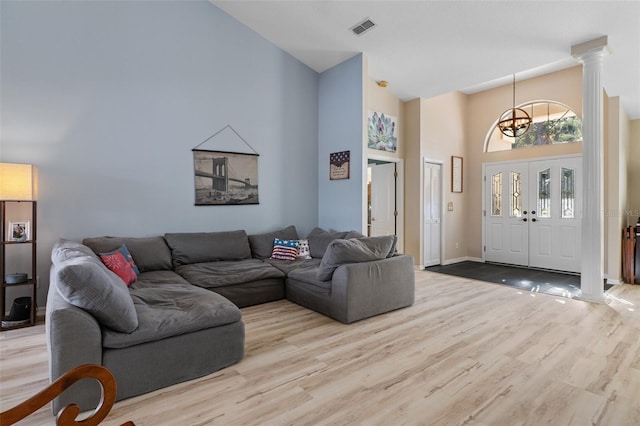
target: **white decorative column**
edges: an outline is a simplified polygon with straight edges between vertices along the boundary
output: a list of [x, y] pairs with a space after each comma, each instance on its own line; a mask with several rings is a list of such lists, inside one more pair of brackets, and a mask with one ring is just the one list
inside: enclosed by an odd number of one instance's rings
[[607, 35], [594, 40], [573, 46], [571, 52], [574, 57], [583, 63], [583, 103], [582, 120], [583, 124], [582, 183], [583, 204], [582, 225], [581, 299], [600, 303], [605, 302], [604, 291], [604, 164], [603, 103], [603, 89], [601, 79], [604, 57], [607, 52]]

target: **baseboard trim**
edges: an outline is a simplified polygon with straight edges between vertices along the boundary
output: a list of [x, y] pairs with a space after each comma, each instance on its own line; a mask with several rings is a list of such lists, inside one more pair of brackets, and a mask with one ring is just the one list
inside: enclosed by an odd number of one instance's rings
[[445, 260], [442, 264], [443, 266], [462, 262], [466, 261], [470, 261], [484, 263], [482, 259], [481, 258], [466, 256], [462, 257], [453, 259]]
[[[450, 259], [446, 260], [439, 265], [431, 265], [434, 266], [444, 266], [462, 262], [469, 261], [484, 263], [484, 262], [481, 258], [466, 256], [464, 257], [457, 258], [453, 259]], [[417, 265], [415, 266], [416, 270], [423, 270], [432, 266], [426, 266], [422, 264], [421, 265]]]

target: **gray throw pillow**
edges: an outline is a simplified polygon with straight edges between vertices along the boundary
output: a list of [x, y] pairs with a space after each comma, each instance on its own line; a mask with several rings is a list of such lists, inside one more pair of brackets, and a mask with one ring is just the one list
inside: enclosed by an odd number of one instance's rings
[[310, 254], [312, 258], [322, 258], [324, 255], [327, 248], [332, 241], [336, 239], [344, 239], [348, 233], [346, 232], [330, 232], [316, 226], [309, 234], [306, 239], [309, 241]]
[[357, 239], [340, 239], [332, 241], [327, 248], [326, 252], [322, 259], [316, 275], [317, 279], [321, 281], [330, 281], [334, 272], [340, 265], [351, 263], [365, 262], [383, 259], [387, 257], [392, 247], [395, 236], [382, 236], [380, 237], [368, 237]]
[[100, 261], [85, 257], [79, 257], [64, 261], [58, 266], [56, 283], [58, 291], [67, 302], [92, 314], [101, 324], [118, 332], [129, 333], [135, 330], [138, 326], [138, 317], [129, 290], [122, 280], [115, 274], [107, 269]]
[[296, 227], [292, 225], [280, 230], [267, 233], [249, 235], [248, 237], [251, 249], [252, 258], [263, 259], [268, 259], [271, 255], [273, 250], [274, 242], [276, 238], [283, 240], [297, 240], [299, 239]]

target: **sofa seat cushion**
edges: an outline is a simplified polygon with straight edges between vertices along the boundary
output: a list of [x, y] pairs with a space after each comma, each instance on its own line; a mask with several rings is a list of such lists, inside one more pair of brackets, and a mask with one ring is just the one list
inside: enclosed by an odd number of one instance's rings
[[302, 283], [306, 288], [313, 290], [313, 292], [326, 295], [330, 294], [332, 285], [331, 281], [322, 281], [317, 279], [318, 266], [306, 266], [308, 267], [299, 268], [292, 271], [287, 275], [289, 285], [292, 285], [292, 282]]
[[321, 263], [321, 259], [300, 259], [300, 258], [293, 261], [289, 261], [273, 259], [265, 259], [264, 261], [269, 264], [283, 272], [286, 276], [292, 271], [301, 268], [317, 266]]
[[235, 305], [219, 294], [187, 284], [167, 284], [154, 287], [139, 288], [130, 290], [139, 321], [137, 329], [130, 333], [120, 333], [107, 329], [103, 329], [103, 346], [109, 348], [123, 348], [147, 342], [160, 340], [169, 337], [233, 323], [241, 320], [241, 311]]
[[272, 266], [257, 259], [248, 259], [236, 261], [225, 261], [201, 263], [178, 266], [174, 270], [189, 282], [194, 285], [206, 288], [214, 288], [227, 286], [274, 278], [283, 278], [284, 274], [280, 271]]
[[134, 288], [154, 287], [158, 285], [173, 284], [189, 284], [189, 282], [173, 271], [163, 270], [159, 270], [157, 271], [152, 271], [141, 273], [136, 282], [132, 284], [130, 288], [136, 289]]

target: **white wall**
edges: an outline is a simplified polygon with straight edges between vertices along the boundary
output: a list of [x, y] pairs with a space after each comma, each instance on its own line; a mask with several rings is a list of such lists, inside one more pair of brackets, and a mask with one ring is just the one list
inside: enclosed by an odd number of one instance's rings
[[[363, 56], [360, 54], [320, 74], [319, 89], [318, 175], [318, 212], [319, 226], [326, 229], [366, 231], [366, 218], [364, 214], [366, 191], [366, 160], [364, 140], [363, 65]], [[350, 150], [350, 178], [342, 180], [329, 180], [329, 161], [330, 153]]]
[[[424, 226], [423, 228], [424, 201], [423, 168], [425, 159], [442, 164], [442, 176], [444, 187], [442, 202], [445, 210], [442, 220], [442, 245], [444, 257], [440, 260], [445, 264], [457, 261], [467, 256], [468, 211], [466, 203], [469, 181], [474, 178], [467, 175], [467, 163], [475, 160], [466, 156], [465, 132], [467, 124], [466, 120], [467, 96], [459, 92], [452, 92], [428, 99], [417, 99], [404, 104], [403, 112], [406, 147], [405, 222], [405, 252], [414, 256], [416, 265], [423, 265]], [[463, 156], [463, 193], [451, 193], [451, 156]], [[452, 203], [453, 211], [447, 209], [448, 203]]]
[[[440, 260], [445, 264], [454, 261], [458, 261], [467, 255], [468, 211], [465, 194], [469, 189], [469, 183], [474, 180], [474, 176], [468, 176], [468, 163], [476, 160], [466, 155], [465, 136], [467, 121], [467, 96], [460, 92], [451, 92], [426, 100], [421, 100], [421, 137], [422, 151], [425, 158], [431, 160], [442, 161], [442, 177], [444, 185], [444, 192], [442, 196], [444, 211], [442, 231], [442, 245], [444, 249], [444, 258]], [[451, 191], [451, 156], [459, 156], [463, 158], [463, 193], [455, 193]], [[454, 210], [447, 210], [450, 202]]]
[[619, 96], [611, 98], [605, 98], [605, 147], [604, 157], [606, 161], [605, 166], [604, 218], [605, 230], [605, 272], [609, 283], [622, 282], [622, 241], [623, 231], [626, 226], [635, 224], [638, 214], [629, 208], [629, 178], [628, 161], [631, 143], [631, 122], [621, 104]]
[[[499, 87], [467, 96], [466, 157], [464, 163], [464, 189], [467, 212], [466, 233], [467, 255], [476, 258], [482, 258], [483, 251], [482, 236], [482, 184], [483, 180], [482, 163], [504, 161], [514, 161], [558, 155], [581, 153], [582, 143], [537, 146], [525, 149], [484, 153], [484, 145], [488, 132], [502, 112], [512, 104], [512, 84]], [[565, 104], [578, 115], [582, 116], [582, 66], [574, 67], [518, 82], [516, 90], [516, 105], [537, 100], [552, 100]]]
[[[1, 25], [1, 161], [37, 164], [40, 178], [39, 219], [39, 274], [44, 284], [38, 293], [41, 306], [48, 285], [49, 255], [53, 242], [60, 237], [78, 240], [88, 236], [111, 235], [138, 236], [160, 235], [167, 232], [245, 229], [250, 233], [271, 230], [294, 223], [303, 236], [318, 222], [318, 74], [206, 1], [170, 2], [43, 2], [1, 1], [0, 5]], [[260, 205], [247, 206], [195, 206], [192, 148], [229, 123], [259, 152]]]

